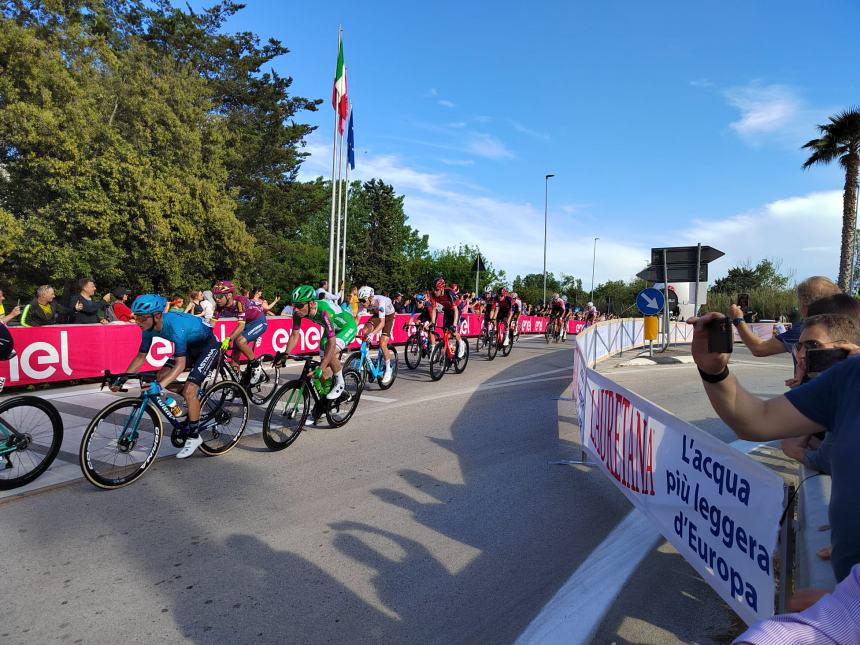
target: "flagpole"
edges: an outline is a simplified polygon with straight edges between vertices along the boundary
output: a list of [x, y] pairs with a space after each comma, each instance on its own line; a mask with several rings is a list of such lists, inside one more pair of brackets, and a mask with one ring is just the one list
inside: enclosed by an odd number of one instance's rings
[[[347, 236], [348, 209], [349, 191], [349, 176], [350, 164], [347, 158], [345, 166], [344, 198], [343, 215], [343, 242], [342, 259], [343, 265], [341, 277], [341, 281], [345, 283], [346, 272], [346, 258]], [[350, 104], [349, 117], [348, 121], [351, 126], [352, 118], [352, 108]], [[346, 294], [344, 293], [342, 298], [346, 299]], [[345, 284], [343, 290], [345, 291]]]
[[340, 275], [340, 238], [341, 230], [342, 202], [341, 198], [343, 191], [342, 183], [343, 171], [343, 160], [344, 136], [341, 134], [338, 155], [338, 160], [337, 165], [338, 169], [337, 176], [337, 210], [334, 259], [334, 280], [330, 285], [331, 293], [338, 293], [338, 288]]
[[[330, 222], [330, 240], [329, 251], [328, 278], [329, 288], [332, 284], [335, 249], [334, 245], [336, 201], [336, 169], [337, 145], [339, 118], [339, 111], [335, 109], [333, 145], [332, 176], [332, 202]], [[342, 27], [338, 27], [338, 55], [339, 57], [342, 37]]]

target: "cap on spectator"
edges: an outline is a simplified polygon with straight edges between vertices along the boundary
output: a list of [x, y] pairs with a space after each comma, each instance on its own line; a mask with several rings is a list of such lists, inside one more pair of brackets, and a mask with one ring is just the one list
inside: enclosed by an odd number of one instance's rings
[[126, 295], [130, 295], [131, 291], [122, 287], [118, 287], [111, 292], [114, 297], [119, 299]]

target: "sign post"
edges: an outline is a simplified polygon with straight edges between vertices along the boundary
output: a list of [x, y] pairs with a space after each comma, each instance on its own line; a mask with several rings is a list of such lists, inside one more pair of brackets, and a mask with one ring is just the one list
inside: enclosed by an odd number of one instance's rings
[[653, 357], [653, 342], [657, 337], [658, 321], [657, 316], [661, 311], [665, 309], [666, 298], [662, 292], [655, 288], [646, 288], [638, 293], [636, 299], [636, 305], [640, 312], [645, 316], [644, 325], [644, 339], [649, 341], [649, 357]]

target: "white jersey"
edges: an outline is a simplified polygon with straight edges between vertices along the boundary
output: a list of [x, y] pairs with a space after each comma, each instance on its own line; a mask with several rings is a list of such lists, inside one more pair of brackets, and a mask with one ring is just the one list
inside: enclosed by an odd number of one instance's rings
[[366, 312], [383, 320], [387, 315], [393, 315], [395, 311], [392, 300], [388, 297], [381, 295], [374, 295]]

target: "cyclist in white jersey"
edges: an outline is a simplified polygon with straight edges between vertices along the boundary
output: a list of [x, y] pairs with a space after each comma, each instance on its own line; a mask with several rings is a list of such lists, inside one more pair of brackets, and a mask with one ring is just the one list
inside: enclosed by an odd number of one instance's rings
[[371, 286], [362, 286], [358, 292], [358, 299], [360, 307], [359, 313], [363, 309], [372, 316], [364, 326], [363, 333], [365, 338], [381, 330], [380, 345], [385, 363], [385, 369], [382, 381], [383, 384], [388, 384], [391, 380], [393, 373], [393, 368], [390, 362], [390, 354], [388, 346], [394, 321], [395, 311], [392, 300], [386, 296], [376, 294]]

